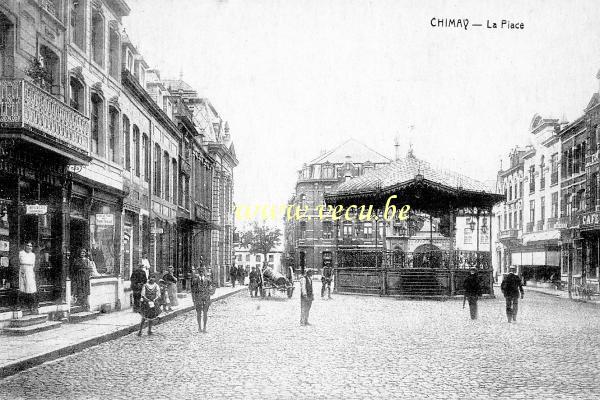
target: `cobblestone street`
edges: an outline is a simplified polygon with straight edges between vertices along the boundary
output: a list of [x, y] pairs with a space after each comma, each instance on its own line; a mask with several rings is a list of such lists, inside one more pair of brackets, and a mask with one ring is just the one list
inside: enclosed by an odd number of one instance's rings
[[20, 398], [220, 398], [439, 398], [466, 399], [511, 398], [594, 399], [600, 397], [597, 368], [600, 363], [600, 308], [527, 291], [521, 304], [518, 324], [508, 324], [505, 319], [503, 298], [480, 301], [480, 319], [472, 323], [460, 300], [440, 302], [337, 295], [331, 300], [315, 299], [309, 320], [313, 326], [300, 327], [298, 290], [291, 300], [278, 294], [265, 300], [251, 298], [244, 292], [215, 303], [211, 307], [207, 334], [198, 334], [195, 313], [189, 313], [156, 327], [154, 335], [138, 337], [133, 334], [83, 351], [72, 356], [39, 366], [0, 381], [0, 396], [7, 399]]

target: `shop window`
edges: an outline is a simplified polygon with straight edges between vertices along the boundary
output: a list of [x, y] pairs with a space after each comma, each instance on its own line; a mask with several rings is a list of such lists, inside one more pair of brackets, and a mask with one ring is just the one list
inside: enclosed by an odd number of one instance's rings
[[85, 93], [84, 86], [80, 80], [72, 76], [70, 79], [70, 97], [69, 95], [70, 106], [78, 111], [83, 114], [85, 112], [84, 108], [85, 100]]
[[89, 217], [90, 237], [90, 258], [95, 263], [98, 273], [104, 275], [114, 275], [118, 273], [118, 267], [115, 255], [115, 209], [107, 205], [96, 205], [92, 210]]
[[117, 109], [113, 107], [109, 107], [109, 123], [108, 154], [110, 162], [119, 162], [118, 152], [119, 148], [117, 144], [118, 130], [119, 118], [119, 114]]
[[91, 28], [91, 41], [93, 61], [103, 68], [104, 64], [105, 41], [104, 34], [105, 31], [104, 26], [104, 20], [101, 14], [97, 8], [92, 11]]
[[71, 6], [70, 13], [71, 37], [71, 41], [78, 47], [85, 52], [85, 33], [84, 16], [85, 4], [86, 0], [71, 0], [70, 2]]
[[116, 30], [111, 28], [109, 35], [109, 59], [108, 57], [109, 65], [109, 74], [116, 79], [120, 78], [119, 77], [120, 62], [119, 61], [119, 36]]
[[14, 70], [14, 26], [4, 14], [0, 13], [0, 77], [12, 77]]
[[124, 165], [126, 170], [129, 171], [131, 170], [131, 141], [130, 122], [127, 116], [123, 116], [123, 131], [124, 153]]

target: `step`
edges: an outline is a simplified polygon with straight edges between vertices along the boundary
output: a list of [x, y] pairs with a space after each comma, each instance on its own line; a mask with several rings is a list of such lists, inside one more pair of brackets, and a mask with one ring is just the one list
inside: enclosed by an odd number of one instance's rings
[[4, 334], [12, 336], [24, 336], [57, 328], [63, 323], [59, 321], [48, 321], [50, 322], [39, 323], [39, 324], [23, 327], [14, 327], [4, 328], [2, 331]]
[[11, 328], [17, 328], [30, 326], [40, 324], [48, 321], [48, 314], [33, 314], [31, 315], [23, 316], [22, 318], [12, 319], [10, 325]]
[[91, 311], [93, 312], [85, 311], [75, 313], [71, 313], [69, 317], [69, 323], [77, 323], [94, 319], [96, 319], [100, 313], [99, 311]]
[[83, 306], [71, 306], [70, 309], [70, 313], [72, 314], [87, 311], [87, 309]]

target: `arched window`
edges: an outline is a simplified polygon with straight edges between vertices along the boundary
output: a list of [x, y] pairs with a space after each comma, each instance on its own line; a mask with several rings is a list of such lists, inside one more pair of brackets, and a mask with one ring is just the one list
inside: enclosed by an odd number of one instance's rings
[[133, 125], [133, 133], [134, 155], [134, 163], [135, 175], [140, 178], [140, 155], [141, 157], [140, 150], [140, 134], [139, 129], [137, 125]]
[[104, 19], [98, 9], [93, 9], [92, 13], [91, 26], [91, 40], [93, 61], [100, 66], [104, 68], [104, 58], [105, 46], [104, 31], [105, 33], [104, 24]]
[[96, 93], [92, 93], [91, 98], [91, 109], [90, 113], [91, 127], [91, 153], [98, 155], [102, 155], [101, 146], [102, 141], [103, 123], [103, 99]]
[[129, 172], [131, 169], [131, 151], [130, 134], [131, 136], [130, 129], [130, 124], [129, 120], [127, 116], [123, 116], [123, 139], [124, 149], [125, 155], [124, 153], [125, 169]]
[[84, 106], [85, 92], [83, 83], [80, 80], [73, 76], [70, 76], [70, 91], [69, 96], [70, 106], [75, 109], [81, 113], [85, 113]]
[[[119, 114], [118, 110], [114, 107], [109, 107], [109, 122], [108, 153], [108, 157], [109, 161], [114, 162], [119, 162], [119, 149], [117, 141], [118, 136]], [[128, 118], [124, 115], [124, 121]]]

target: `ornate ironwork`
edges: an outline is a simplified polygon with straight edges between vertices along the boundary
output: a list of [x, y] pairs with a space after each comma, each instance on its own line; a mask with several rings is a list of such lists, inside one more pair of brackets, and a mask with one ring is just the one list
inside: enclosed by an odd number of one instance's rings
[[338, 253], [338, 266], [342, 268], [375, 269], [384, 268], [389, 270], [417, 268], [422, 269], [466, 269], [475, 268], [483, 270], [487, 270], [492, 268], [490, 252], [465, 251], [461, 250], [448, 251], [434, 250], [419, 252], [404, 252], [400, 250], [392, 251], [376, 251], [370, 250], [340, 249]]
[[61, 144], [87, 155], [89, 151], [89, 144], [90, 130], [89, 119], [55, 97], [29, 82], [22, 80], [0, 80], [0, 127], [21, 127], [50, 138]]

